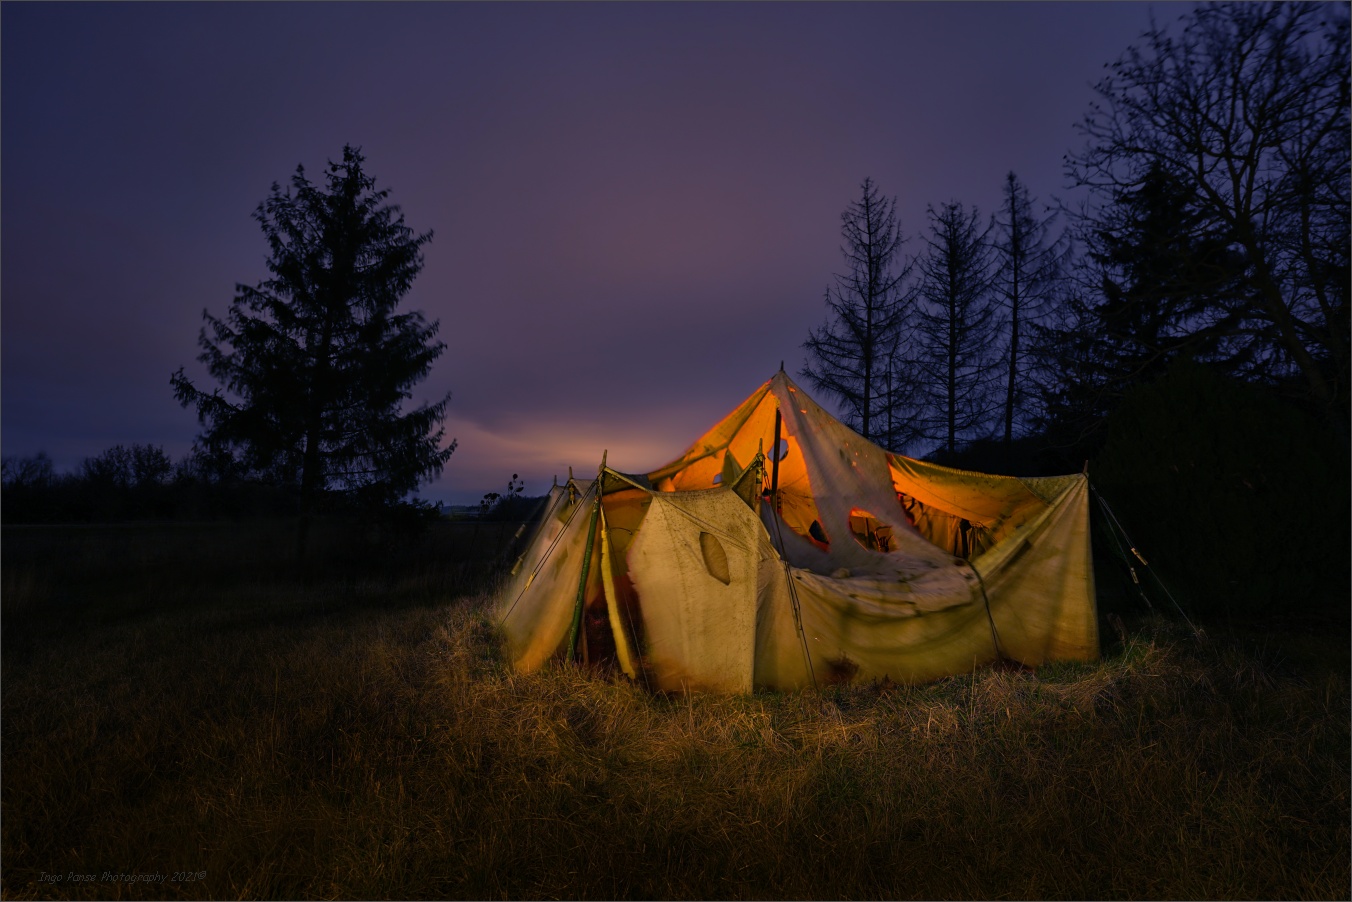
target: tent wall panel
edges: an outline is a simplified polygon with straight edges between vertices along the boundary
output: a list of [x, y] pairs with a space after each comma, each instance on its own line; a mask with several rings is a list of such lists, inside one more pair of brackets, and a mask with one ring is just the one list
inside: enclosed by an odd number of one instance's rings
[[752, 690], [755, 647], [759, 522], [734, 491], [724, 489], [706, 493], [656, 496], [628, 554], [629, 571], [640, 601], [645, 642], [644, 667], [655, 688], [671, 691], [690, 689], [744, 693]]
[[[572, 624], [588, 534], [588, 515], [594, 496], [589, 492], [572, 504], [547, 514], [545, 524], [516, 574], [501, 594], [500, 604], [505, 613], [501, 620], [508, 658], [517, 669], [526, 672], [536, 670], [561, 652]], [[587, 586], [589, 595], [595, 591], [595, 586]]]

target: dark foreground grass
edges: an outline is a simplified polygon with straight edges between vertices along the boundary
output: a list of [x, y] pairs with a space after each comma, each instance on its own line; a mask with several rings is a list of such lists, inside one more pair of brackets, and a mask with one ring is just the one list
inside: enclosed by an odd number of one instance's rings
[[[299, 578], [278, 561], [275, 538], [171, 540], [153, 533], [64, 532], [58, 542], [6, 529], [3, 603], [1, 885], [5, 898], [1348, 898], [1349, 879], [1349, 697], [1345, 633], [1290, 642], [1203, 638], [1158, 619], [1129, 624], [1098, 665], [986, 670], [926, 686], [729, 697], [655, 697], [613, 678], [570, 668], [524, 677], [504, 670], [481, 599], [483, 569], [452, 549], [365, 577], [352, 571]], [[134, 875], [164, 875], [164, 882], [130, 882]]]

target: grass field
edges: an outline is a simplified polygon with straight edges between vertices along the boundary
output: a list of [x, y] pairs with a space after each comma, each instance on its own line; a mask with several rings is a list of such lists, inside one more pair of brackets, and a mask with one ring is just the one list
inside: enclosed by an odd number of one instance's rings
[[3, 538], [0, 883], [4, 898], [1347, 898], [1349, 894], [1349, 670], [1347, 626], [1315, 631], [1209, 629], [1205, 638], [1166, 620], [1129, 618], [1121, 630], [1105, 622], [1105, 658], [1095, 665], [985, 670], [929, 685], [730, 697], [652, 696], [611, 676], [569, 668], [523, 677], [503, 668], [483, 596], [504, 534], [448, 524], [377, 566], [357, 566], [333, 544], [327, 563], [298, 574], [285, 560], [290, 535], [279, 526], [5, 528]]

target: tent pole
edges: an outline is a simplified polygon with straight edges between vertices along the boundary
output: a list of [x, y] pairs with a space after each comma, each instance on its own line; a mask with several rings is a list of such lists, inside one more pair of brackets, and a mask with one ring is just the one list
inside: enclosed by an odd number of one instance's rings
[[779, 447], [781, 439], [781, 428], [782, 422], [780, 409], [777, 404], [774, 425], [774, 437], [771, 452], [772, 469], [771, 488], [771, 500], [772, 508], [778, 515], [778, 485], [780, 452]]
[[585, 604], [585, 594], [601, 503], [606, 456], [603, 450], [603, 459], [598, 469], [597, 492], [590, 520], [572, 622], [567, 642], [568, 652], [568, 660], [575, 660]]
[[785, 549], [780, 520], [778, 485], [782, 415], [777, 404], [774, 428], [774, 442], [771, 452], [772, 467], [771, 486], [771, 507], [779, 554], [784, 567], [785, 576], [796, 626], [804, 653], [809, 675], [811, 679], [814, 691], [818, 689], [810, 653], [802, 623], [801, 609]]
[[[569, 515], [562, 529], [550, 544], [535, 567], [528, 576], [512, 603], [498, 621], [500, 625], [504, 624], [535, 577], [541, 570], [579, 511], [581, 507], [575, 507]], [[549, 511], [551, 514], [554, 509], [550, 507]], [[524, 552], [522, 557], [524, 561]]]

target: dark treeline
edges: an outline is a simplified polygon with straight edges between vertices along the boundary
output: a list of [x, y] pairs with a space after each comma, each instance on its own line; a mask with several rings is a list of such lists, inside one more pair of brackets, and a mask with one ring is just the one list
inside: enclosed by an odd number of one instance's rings
[[[143, 521], [193, 521], [289, 518], [300, 513], [299, 489], [294, 483], [267, 479], [249, 471], [227, 455], [209, 455], [197, 447], [176, 461], [161, 447], [149, 444], [116, 445], [82, 461], [72, 472], [59, 472], [47, 452], [21, 457], [5, 457], [0, 464], [0, 515], [6, 524], [107, 523]], [[482, 521], [517, 522], [531, 519], [542, 507], [545, 497], [525, 495], [525, 481], [513, 473], [504, 492], [486, 492], [473, 516]], [[380, 520], [408, 525], [435, 519], [439, 507], [426, 501], [404, 499], [384, 507]], [[325, 493], [316, 504], [317, 511], [332, 518], [371, 519], [370, 511], [343, 493]]]
[[299, 510], [295, 487], [249, 477], [224, 459], [212, 460], [196, 449], [176, 462], [158, 445], [116, 445], [93, 457], [86, 458], [73, 472], [58, 472], [46, 452], [26, 457], [6, 457], [0, 465], [0, 512], [5, 523], [119, 522], [149, 520], [201, 520], [293, 516]]

